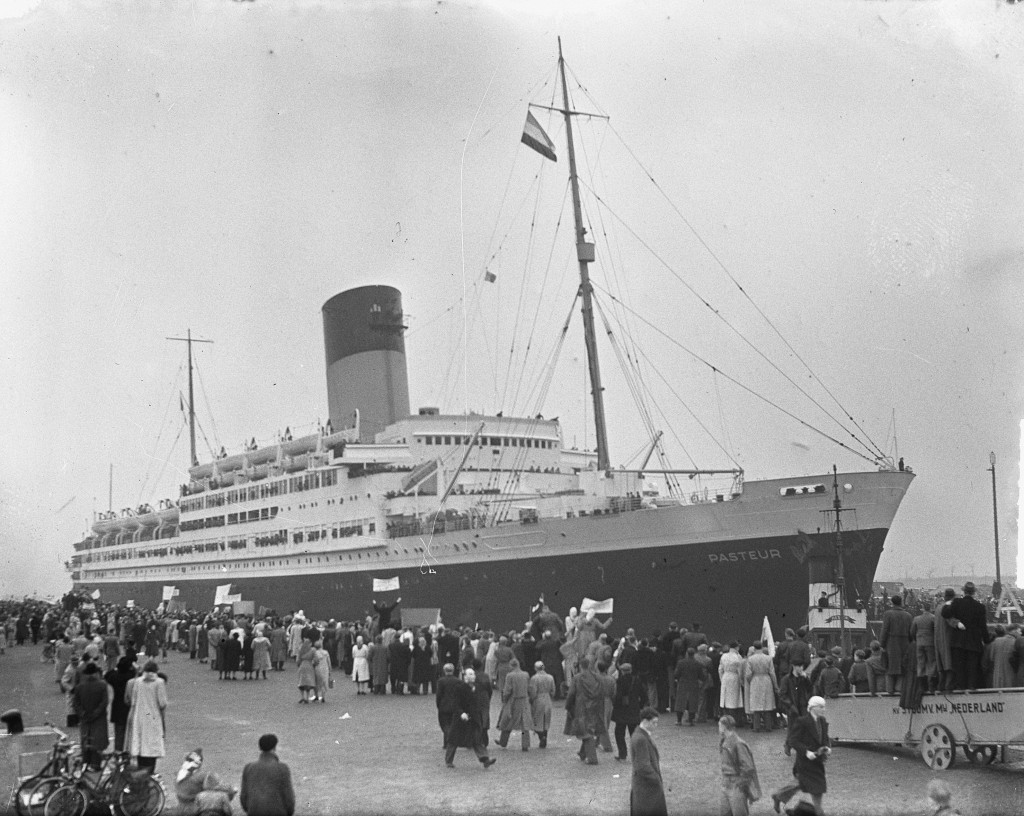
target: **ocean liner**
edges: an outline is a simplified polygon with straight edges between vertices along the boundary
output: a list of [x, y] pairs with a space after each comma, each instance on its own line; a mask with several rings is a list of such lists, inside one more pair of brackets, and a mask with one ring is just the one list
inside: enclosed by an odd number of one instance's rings
[[[560, 57], [577, 257], [597, 445], [595, 452], [568, 447], [557, 419], [445, 413], [431, 407], [410, 412], [401, 293], [390, 286], [364, 286], [337, 294], [322, 307], [330, 420], [316, 433], [291, 438], [198, 462], [192, 430], [192, 468], [178, 500], [99, 516], [68, 564], [76, 588], [98, 593], [103, 601], [157, 606], [170, 586], [180, 604], [202, 610], [213, 606], [216, 588], [231, 584], [231, 595], [283, 612], [300, 608], [319, 618], [353, 619], [366, 613], [372, 600], [401, 600], [404, 608], [439, 608], [445, 622], [506, 629], [521, 626], [540, 595], [562, 615], [585, 598], [614, 601], [615, 621], [647, 633], [668, 623], [697, 621], [717, 637], [757, 638], [766, 615], [775, 631], [805, 623], [822, 587], [854, 606], [856, 597], [867, 599], [884, 541], [914, 474], [880, 457], [870, 470], [764, 480], [744, 480], [742, 471], [648, 471], [610, 467], [588, 268], [596, 255], [583, 227], [572, 139], [572, 116]], [[653, 497], [646, 480], [652, 472], [720, 477], [720, 487]], [[531, 114], [522, 141], [554, 159], [551, 142]], [[189, 345], [189, 416], [193, 419]]]

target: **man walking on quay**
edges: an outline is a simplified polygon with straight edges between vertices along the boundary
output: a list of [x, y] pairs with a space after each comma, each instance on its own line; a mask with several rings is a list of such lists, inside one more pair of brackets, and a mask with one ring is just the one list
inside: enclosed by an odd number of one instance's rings
[[822, 802], [826, 789], [825, 763], [831, 752], [827, 721], [824, 716], [826, 703], [821, 696], [813, 696], [808, 702], [808, 713], [798, 718], [792, 726], [789, 737], [795, 756], [793, 772], [794, 780], [772, 792], [773, 807], [778, 814], [782, 803], [788, 802], [799, 790], [810, 795], [816, 814], [823, 816]]
[[288, 764], [280, 762], [275, 751], [278, 741], [275, 734], [265, 734], [259, 738], [258, 745], [261, 753], [258, 760], [247, 764], [243, 771], [240, 795], [240, 803], [247, 816], [293, 816], [295, 809], [295, 796]]
[[640, 711], [641, 723], [630, 739], [630, 753], [632, 757], [632, 774], [630, 796], [630, 816], [667, 816], [667, 808], [661, 771], [659, 753], [652, 736], [659, 720], [657, 710], [649, 706]]
[[578, 737], [581, 741], [579, 758], [590, 765], [597, 765], [597, 742], [601, 735], [606, 733], [604, 721], [604, 694], [601, 680], [591, 667], [588, 659], [584, 658], [579, 663], [580, 671], [573, 678], [565, 704], [566, 714], [565, 734]]
[[748, 816], [750, 804], [761, 798], [761, 791], [752, 752], [746, 742], [737, 735], [734, 717], [725, 714], [719, 721], [721, 771], [722, 769], [722, 792], [720, 810], [721, 816]]
[[464, 671], [464, 680], [458, 688], [453, 715], [445, 752], [445, 763], [447, 768], [454, 768], [454, 759], [457, 747], [464, 747], [472, 749], [485, 769], [494, 764], [497, 760], [489, 758], [483, 743], [483, 717], [476, 689], [476, 674], [474, 669], [469, 668]]
[[438, 720], [443, 736], [443, 746], [447, 746], [449, 732], [453, 718], [458, 696], [458, 689], [462, 682], [459, 678], [454, 676], [454, 665], [446, 662], [443, 667], [443, 673], [437, 684], [436, 691], [436, 703], [438, 714]]

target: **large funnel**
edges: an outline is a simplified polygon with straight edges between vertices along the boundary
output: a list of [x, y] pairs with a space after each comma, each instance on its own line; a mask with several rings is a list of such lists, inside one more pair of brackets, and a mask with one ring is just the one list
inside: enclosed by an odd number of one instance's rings
[[343, 292], [329, 299], [322, 308], [324, 329], [329, 414], [332, 427], [335, 431], [353, 427], [358, 410], [361, 442], [373, 442], [376, 434], [390, 424], [409, 416], [410, 407], [404, 343], [404, 324], [400, 291], [388, 286], [365, 286]]

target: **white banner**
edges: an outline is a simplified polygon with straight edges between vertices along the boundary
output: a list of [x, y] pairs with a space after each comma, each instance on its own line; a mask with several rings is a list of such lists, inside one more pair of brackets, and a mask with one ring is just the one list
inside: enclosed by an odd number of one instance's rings
[[229, 604], [233, 604], [238, 603], [242, 601], [242, 597], [241, 593], [226, 596], [225, 603]]
[[612, 614], [613, 610], [613, 597], [602, 601], [598, 601], [585, 597], [580, 605], [580, 613], [583, 614], [592, 609], [595, 614]]
[[216, 589], [214, 605], [217, 606], [232, 602], [228, 600], [231, 590], [231, 584], [225, 585], [218, 585]]
[[126, 601], [126, 607], [129, 608], [134, 608], [135, 606], [135, 601], [131, 599], [130, 599]]
[[768, 655], [774, 658], [776, 651], [776, 643], [772, 633], [769, 621], [766, 615], [763, 620], [760, 639], [768, 649]]
[[176, 588], [173, 586], [163, 585], [162, 600], [167, 601], [171, 600], [174, 596], [178, 594]]
[[373, 578], [373, 592], [395, 591], [400, 589], [399, 577], [395, 577], [386, 579]]
[[91, 597], [95, 600], [99, 599], [101, 595], [100, 589], [96, 589], [91, 593]]

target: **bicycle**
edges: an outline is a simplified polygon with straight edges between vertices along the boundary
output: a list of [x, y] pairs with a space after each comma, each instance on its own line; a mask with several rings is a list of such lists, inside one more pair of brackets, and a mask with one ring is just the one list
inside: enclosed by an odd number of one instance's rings
[[131, 769], [129, 753], [123, 752], [113, 752], [104, 756], [104, 761], [99, 771], [84, 768], [80, 762], [70, 773], [63, 776], [59, 785], [50, 791], [43, 805], [42, 816], [83, 816], [92, 804], [108, 808], [113, 816], [160, 816], [167, 797], [159, 777], [144, 770]]
[[70, 742], [68, 736], [59, 730], [54, 729], [58, 735], [46, 763], [41, 769], [21, 782], [15, 789], [14, 794], [15, 812], [20, 816], [42, 816], [44, 804], [50, 793], [64, 782], [65, 775], [71, 771], [74, 761], [73, 756], [78, 749], [78, 745]]

